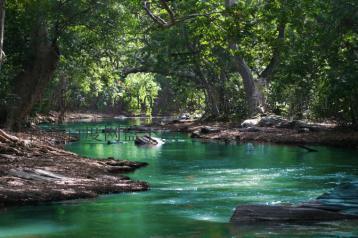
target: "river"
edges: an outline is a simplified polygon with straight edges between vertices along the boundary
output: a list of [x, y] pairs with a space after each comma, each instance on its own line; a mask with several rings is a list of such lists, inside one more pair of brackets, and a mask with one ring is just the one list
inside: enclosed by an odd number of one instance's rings
[[[270, 204], [297, 203], [313, 199], [335, 187], [339, 182], [358, 180], [358, 156], [356, 150], [322, 147], [314, 147], [319, 151], [311, 154], [299, 147], [264, 144], [252, 144], [228, 145], [217, 143], [209, 143], [191, 139], [187, 134], [176, 135], [169, 133], [155, 133], [159, 137], [170, 138], [161, 147], [136, 147], [132, 142], [108, 145], [107, 143], [88, 139], [67, 145], [66, 149], [84, 156], [99, 158], [113, 157], [123, 159], [148, 162], [149, 166], [128, 175], [133, 179], [147, 181], [152, 188], [146, 192], [106, 195], [95, 199], [70, 201], [39, 205], [10, 208], [0, 212], [0, 237], [122, 237], [126, 238], [137, 237], [254, 237], [358, 237], [358, 221], [327, 222], [314, 224], [296, 225], [281, 224], [276, 226], [266, 225], [239, 226], [228, 223], [236, 205], [245, 204]], [[141, 120], [117, 120], [95, 123], [68, 123], [66, 129], [140, 124]]]

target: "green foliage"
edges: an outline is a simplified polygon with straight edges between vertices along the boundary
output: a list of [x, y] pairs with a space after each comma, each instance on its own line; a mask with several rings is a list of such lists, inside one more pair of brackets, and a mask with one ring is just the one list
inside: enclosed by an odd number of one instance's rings
[[125, 81], [123, 89], [123, 93], [121, 97], [127, 104], [127, 110], [136, 114], [139, 114], [143, 112], [147, 115], [151, 115], [153, 110], [154, 102], [158, 95], [160, 88], [158, 84], [155, 80], [155, 76], [152, 74], [146, 74], [140, 73], [138, 74], [133, 74], [127, 77]]
[[[243, 81], [234, 68], [230, 56], [234, 53], [244, 58], [256, 81], [278, 51], [280, 62], [268, 84], [262, 86], [270, 111], [295, 118], [332, 119], [344, 123], [357, 123], [358, 118], [357, 49], [357, 3], [353, 0], [326, 0], [304, 1], [299, 0], [247, 1], [238, 0], [236, 5], [229, 9], [225, 8], [224, 1], [209, 0], [205, 1], [167, 1], [177, 20], [171, 27], [160, 27], [145, 13], [141, 0], [131, 1], [99, 1], [83, 0], [79, 1], [11, 0], [7, 2], [5, 50], [7, 58], [0, 75], [0, 99], [4, 99], [11, 91], [12, 81], [32, 60], [30, 40], [37, 22], [42, 22], [47, 25], [51, 41], [57, 41], [61, 55], [61, 59], [54, 77], [37, 110], [61, 109], [65, 103], [66, 110], [90, 110], [154, 114], [172, 114], [184, 112], [206, 113], [208, 117], [239, 120], [248, 116], [247, 103]], [[154, 14], [168, 21], [171, 16], [158, 1], [152, 0], [151, 9]], [[277, 37], [279, 24], [286, 24], [284, 40]], [[239, 46], [235, 52], [228, 46], [231, 40]], [[138, 74], [125, 74], [131, 71]]]

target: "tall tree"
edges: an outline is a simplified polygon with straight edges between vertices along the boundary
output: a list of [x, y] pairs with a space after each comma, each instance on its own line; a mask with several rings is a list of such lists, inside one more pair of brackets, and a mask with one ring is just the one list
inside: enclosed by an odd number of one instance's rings
[[5, 0], [0, 0], [0, 71], [1, 69], [2, 62], [5, 56], [5, 54], [3, 50], [4, 37], [5, 31], [4, 27], [5, 25]]
[[[258, 76], [258, 78], [254, 78], [252, 70], [239, 52], [239, 47], [233, 38], [229, 36], [228, 39], [229, 48], [232, 52], [232, 59], [234, 66], [237, 71], [242, 77], [246, 96], [249, 113], [252, 115], [258, 112], [266, 110], [266, 104], [263, 89], [266, 85], [273, 74], [275, 70], [279, 63], [279, 59], [280, 55], [279, 50], [279, 45], [274, 48], [272, 57], [269, 64], [267, 66]], [[283, 42], [285, 33], [285, 24], [280, 18], [278, 26], [278, 40]], [[225, 6], [227, 11], [231, 11], [235, 6], [237, 4], [237, 0], [225, 0]]]
[[[12, 94], [15, 99], [12, 105], [7, 108], [7, 115], [6, 124], [8, 128], [18, 130], [35, 105], [41, 98], [42, 94], [53, 77], [60, 59], [60, 49], [64, 46], [64, 42], [74, 36], [73, 31], [78, 31], [80, 36], [76, 36], [84, 38], [94, 35], [107, 34], [116, 26], [111, 25], [118, 17], [119, 11], [117, 10], [118, 4], [113, 1], [109, 0], [102, 2], [91, 0], [77, 2], [67, 1], [33, 1], [10, 5], [15, 16], [11, 16], [13, 21], [18, 23], [19, 19], [26, 25], [22, 28], [13, 28], [17, 35], [24, 36], [18, 39], [19, 43], [18, 50], [22, 47], [23, 51], [18, 53], [21, 57], [22, 68], [13, 81], [12, 86], [13, 90]], [[81, 50], [72, 48], [71, 45], [66, 45], [66, 51], [75, 50]]]

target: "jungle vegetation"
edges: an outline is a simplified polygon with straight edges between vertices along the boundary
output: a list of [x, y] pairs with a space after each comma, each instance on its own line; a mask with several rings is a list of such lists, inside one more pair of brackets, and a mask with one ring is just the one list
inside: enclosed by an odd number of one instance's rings
[[133, 0], [0, 0], [0, 123], [8, 128], [19, 129], [30, 114], [37, 112], [86, 110], [124, 114], [170, 115], [186, 112], [202, 114], [202, 120], [241, 120], [260, 113], [270, 112], [292, 118], [305, 118], [315, 120], [333, 120], [343, 124], [357, 125], [358, 121], [358, 26], [358, 2], [354, 0]]

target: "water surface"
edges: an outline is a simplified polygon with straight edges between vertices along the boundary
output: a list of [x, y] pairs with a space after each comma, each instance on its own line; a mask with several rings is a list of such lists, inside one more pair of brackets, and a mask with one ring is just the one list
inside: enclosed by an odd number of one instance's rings
[[[124, 159], [148, 162], [150, 165], [129, 176], [134, 179], [148, 181], [151, 186], [150, 192], [132, 193], [103, 196], [97, 199], [69, 201], [44, 205], [10, 208], [0, 213], [0, 237], [185, 237], [358, 237], [358, 221], [329, 222], [306, 225], [281, 225], [277, 226], [259, 225], [238, 227], [228, 222], [235, 206], [242, 204], [270, 204], [297, 203], [312, 199], [333, 188], [341, 182], [356, 180], [358, 173], [358, 160], [357, 151], [337, 148], [315, 147], [319, 152], [309, 153], [298, 147], [261, 144], [228, 145], [215, 143], [205, 143], [191, 139], [186, 135], [176, 135], [168, 133], [156, 133], [160, 137], [171, 138], [163, 146], [156, 148], [139, 148], [130, 143], [109, 145], [104, 142], [88, 139], [68, 145], [67, 149], [85, 156], [100, 158], [113, 157]], [[84, 128], [108, 125], [115, 126], [141, 123], [140, 120], [89, 123], [68, 123], [67, 128]]]

